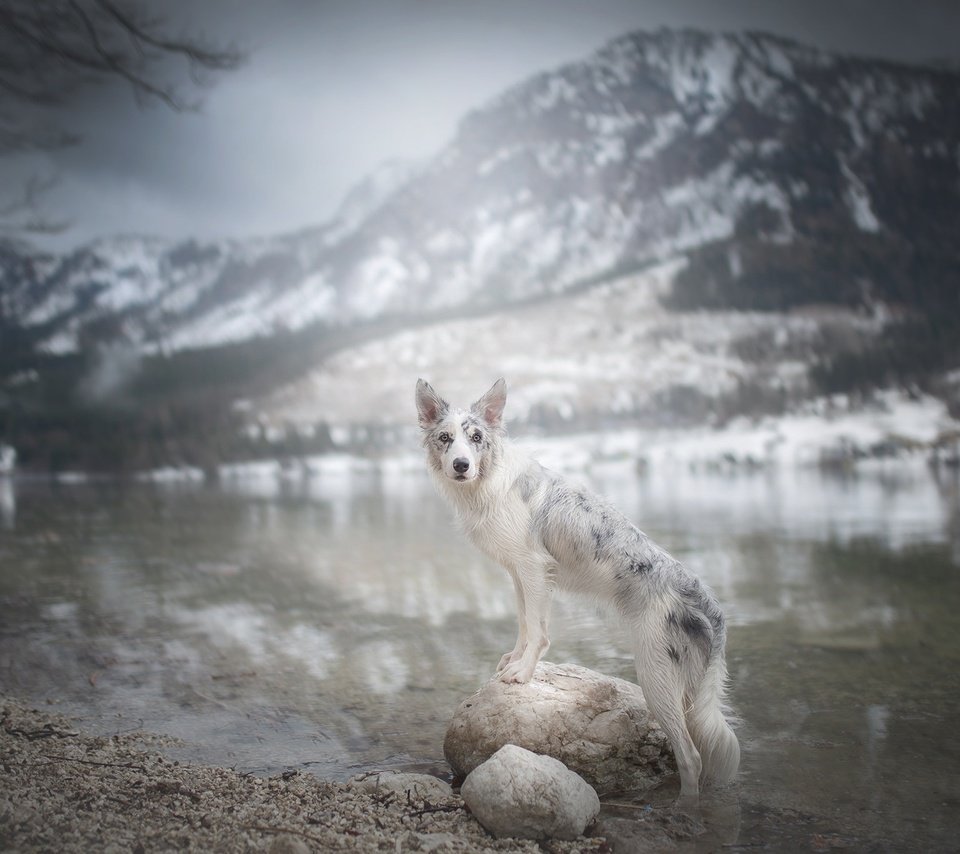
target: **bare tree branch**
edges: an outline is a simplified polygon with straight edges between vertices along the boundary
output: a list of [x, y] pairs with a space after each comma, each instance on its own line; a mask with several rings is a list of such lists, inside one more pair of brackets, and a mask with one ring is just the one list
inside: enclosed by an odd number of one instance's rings
[[[116, 80], [128, 84], [139, 105], [155, 101], [175, 111], [196, 110], [200, 100], [183, 95], [177, 80], [184, 80], [188, 92], [208, 84], [211, 75], [236, 69], [246, 58], [237, 46], [218, 47], [193, 36], [173, 37], [161, 21], [147, 16], [144, 5], [136, 0], [0, 0], [0, 156], [53, 150], [75, 144], [79, 138], [64, 125], [65, 109], [81, 91]], [[0, 230], [6, 230], [5, 223], [27, 209], [34, 210], [39, 196], [51, 182], [32, 179], [26, 182], [20, 193], [7, 200], [0, 198]], [[40, 219], [31, 219], [31, 230], [61, 230], [62, 224], [47, 225]]]
[[138, 93], [142, 92], [160, 99], [169, 107], [173, 109], [180, 109], [180, 105], [172, 93], [136, 75], [125, 63], [122, 54], [112, 52], [102, 44], [95, 26], [79, 4], [73, 0], [69, 0], [69, 4], [80, 21], [100, 62], [96, 64], [97, 70], [114, 72], [131, 84]]
[[43, 194], [56, 184], [56, 176], [42, 178], [33, 174], [25, 181], [18, 195], [0, 204], [0, 234], [30, 233], [47, 235], [61, 233], [69, 227], [69, 222], [62, 220], [58, 221], [50, 220], [40, 215], [37, 210], [39, 200]]
[[138, 25], [114, 3], [107, 0], [97, 0], [99, 6], [106, 10], [133, 36], [145, 44], [158, 48], [167, 53], [182, 55], [198, 66], [213, 70], [226, 71], [235, 69], [244, 59], [243, 53], [237, 48], [216, 49], [193, 42], [176, 41], [159, 37], [146, 31]]

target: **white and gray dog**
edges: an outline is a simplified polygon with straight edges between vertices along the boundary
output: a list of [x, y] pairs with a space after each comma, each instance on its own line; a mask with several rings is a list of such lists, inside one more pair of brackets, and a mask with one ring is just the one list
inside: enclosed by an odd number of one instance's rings
[[520, 630], [513, 650], [502, 657], [497, 671], [504, 682], [528, 682], [549, 645], [547, 629], [550, 600], [554, 588], [585, 594], [614, 607], [630, 629], [638, 680], [651, 711], [672, 742], [681, 778], [680, 804], [689, 807], [698, 805], [700, 776], [724, 783], [733, 779], [739, 766], [739, 743], [723, 713], [726, 676], [724, 619], [712, 591], [602, 498], [571, 485], [521, 452], [506, 437], [502, 419], [507, 387], [502, 378], [468, 410], [452, 407], [423, 380], [417, 381], [416, 402], [430, 469], [441, 494], [451, 502], [468, 537], [479, 549], [506, 569], [514, 582]]

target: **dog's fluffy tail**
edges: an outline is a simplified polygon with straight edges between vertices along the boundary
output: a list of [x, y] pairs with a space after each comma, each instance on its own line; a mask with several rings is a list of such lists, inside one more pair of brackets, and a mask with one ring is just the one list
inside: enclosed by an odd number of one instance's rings
[[736, 776], [740, 759], [740, 746], [729, 719], [729, 710], [724, 704], [727, 676], [726, 665], [721, 651], [709, 664], [703, 678], [695, 691], [692, 703], [686, 713], [686, 722], [692, 738], [701, 755], [702, 765], [702, 777], [718, 783], [728, 783]]

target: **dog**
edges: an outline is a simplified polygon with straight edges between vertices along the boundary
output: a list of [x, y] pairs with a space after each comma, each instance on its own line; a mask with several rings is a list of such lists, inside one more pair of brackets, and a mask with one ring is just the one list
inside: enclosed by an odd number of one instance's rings
[[430, 472], [441, 495], [450, 502], [469, 540], [508, 571], [515, 589], [519, 630], [514, 648], [502, 657], [496, 671], [503, 682], [528, 682], [549, 646], [548, 619], [552, 593], [558, 589], [587, 595], [614, 608], [629, 626], [638, 680], [650, 710], [672, 743], [681, 780], [680, 807], [697, 808], [701, 777], [725, 784], [736, 776], [741, 750], [726, 713], [725, 620], [714, 595], [704, 584], [601, 497], [573, 486], [529, 457], [508, 440], [503, 421], [507, 390], [502, 377], [468, 409], [453, 408], [422, 378], [416, 385], [416, 406]]

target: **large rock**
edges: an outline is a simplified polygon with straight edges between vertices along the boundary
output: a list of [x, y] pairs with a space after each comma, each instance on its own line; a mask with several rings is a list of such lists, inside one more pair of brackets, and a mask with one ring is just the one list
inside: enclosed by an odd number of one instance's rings
[[582, 835], [585, 828], [598, 814], [600, 805], [597, 793], [579, 776], [551, 757], [539, 755], [511, 744], [501, 748], [488, 760], [477, 767], [468, 775], [461, 788], [461, 796], [479, 822], [496, 837], [575, 839]]
[[602, 796], [620, 790], [650, 788], [676, 767], [667, 737], [650, 716], [639, 686], [574, 665], [541, 662], [528, 684], [506, 684], [495, 677], [459, 705], [448, 728], [444, 744], [445, 757], [457, 775], [466, 776], [506, 744], [518, 745], [535, 753], [552, 756], [588, 781]]

